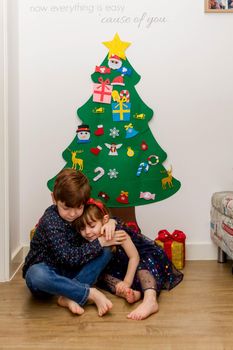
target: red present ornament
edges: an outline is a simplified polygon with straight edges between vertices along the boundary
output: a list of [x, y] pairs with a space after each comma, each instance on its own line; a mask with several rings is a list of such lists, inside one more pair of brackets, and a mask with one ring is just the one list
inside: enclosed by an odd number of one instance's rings
[[99, 80], [100, 84], [96, 83], [93, 84], [94, 88], [93, 95], [93, 101], [96, 102], [100, 102], [104, 103], [109, 104], [111, 103], [111, 99], [112, 87], [113, 86], [109, 85], [111, 80], [107, 79], [104, 81], [102, 77], [99, 77], [98, 82]]
[[171, 234], [166, 230], [161, 230], [158, 232], [158, 236], [155, 240], [156, 243], [163, 248], [167, 255], [169, 259], [173, 262], [174, 266], [178, 269], [183, 269], [185, 264], [185, 243], [186, 235], [181, 231], [180, 230], [176, 230]]

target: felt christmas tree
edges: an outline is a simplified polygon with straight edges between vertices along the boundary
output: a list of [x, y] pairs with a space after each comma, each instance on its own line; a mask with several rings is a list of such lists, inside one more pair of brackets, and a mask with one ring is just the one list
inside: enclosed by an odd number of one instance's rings
[[[180, 182], [173, 177], [171, 165], [167, 170], [162, 164], [168, 156], [156, 141], [148, 125], [153, 115], [153, 111], [144, 103], [138, 94], [135, 87], [140, 78], [125, 56], [126, 49], [130, 46], [130, 42], [123, 42], [117, 33], [111, 41], [102, 43], [110, 50], [101, 65], [97, 65], [91, 77], [93, 84], [93, 88], [91, 96], [87, 102], [76, 111], [81, 122], [77, 126], [76, 133], [72, 141], [62, 154], [65, 161], [65, 168], [74, 168], [85, 173], [89, 180], [92, 188], [92, 197], [99, 198], [105, 201], [108, 206], [113, 208], [132, 207], [160, 201], [172, 196], [180, 187]], [[48, 187], [52, 192], [56, 176], [48, 181]]]

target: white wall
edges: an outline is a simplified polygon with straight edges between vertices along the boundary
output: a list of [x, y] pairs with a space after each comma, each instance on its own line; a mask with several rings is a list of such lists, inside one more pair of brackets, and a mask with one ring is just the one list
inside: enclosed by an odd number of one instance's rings
[[[145, 206], [137, 207], [138, 222], [147, 235], [154, 239], [159, 229], [167, 228], [170, 232], [177, 228], [183, 230], [187, 235], [190, 246], [188, 257], [192, 259], [205, 257], [213, 258], [212, 246], [209, 235], [209, 215], [211, 194], [215, 191], [232, 189], [233, 181], [232, 151], [233, 147], [232, 129], [233, 125], [232, 111], [233, 49], [231, 42], [231, 35], [233, 28], [232, 14], [204, 14], [204, 1], [182, 0], [170, 2], [162, 0], [138, 2], [132, 0], [122, 1], [89, 1], [75, 2], [67, 0], [20, 0], [20, 49], [19, 53], [20, 71], [20, 118], [19, 123], [20, 145], [20, 226], [22, 244], [28, 244], [30, 230], [50, 203], [50, 195], [46, 185], [47, 180], [57, 174], [64, 164], [61, 154], [74, 137], [77, 124], [76, 109], [84, 104], [91, 94], [91, 75], [96, 64], [100, 64], [107, 53], [106, 48], [100, 42], [111, 40], [117, 31], [123, 41], [129, 41], [133, 43], [127, 51], [127, 57], [142, 78], [137, 89], [142, 98], [155, 112], [155, 117], [149, 125], [157, 141], [168, 154], [167, 165], [172, 164], [175, 177], [181, 181], [183, 187], [177, 194], [165, 201]], [[103, 23], [105, 16], [112, 19], [126, 15], [128, 22], [121, 24]], [[105, 5], [122, 6], [122, 11], [108, 10]], [[148, 24], [152, 17], [165, 19], [161, 22]], [[134, 22], [136, 17], [141, 19], [140, 26]]]

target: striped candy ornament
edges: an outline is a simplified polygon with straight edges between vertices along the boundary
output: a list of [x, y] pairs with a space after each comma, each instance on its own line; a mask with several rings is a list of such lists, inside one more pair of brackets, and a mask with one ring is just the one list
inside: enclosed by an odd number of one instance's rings
[[141, 164], [140, 162], [136, 175], [139, 176], [140, 176], [142, 172], [143, 169], [145, 173], [148, 172], [149, 168], [149, 164], [146, 162], [142, 162]]

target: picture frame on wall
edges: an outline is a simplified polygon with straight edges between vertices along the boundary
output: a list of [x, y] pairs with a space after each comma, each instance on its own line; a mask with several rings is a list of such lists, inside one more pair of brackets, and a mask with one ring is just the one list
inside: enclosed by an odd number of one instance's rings
[[233, 12], [233, 0], [204, 0], [205, 2], [205, 12], [212, 13], [222, 13]]

